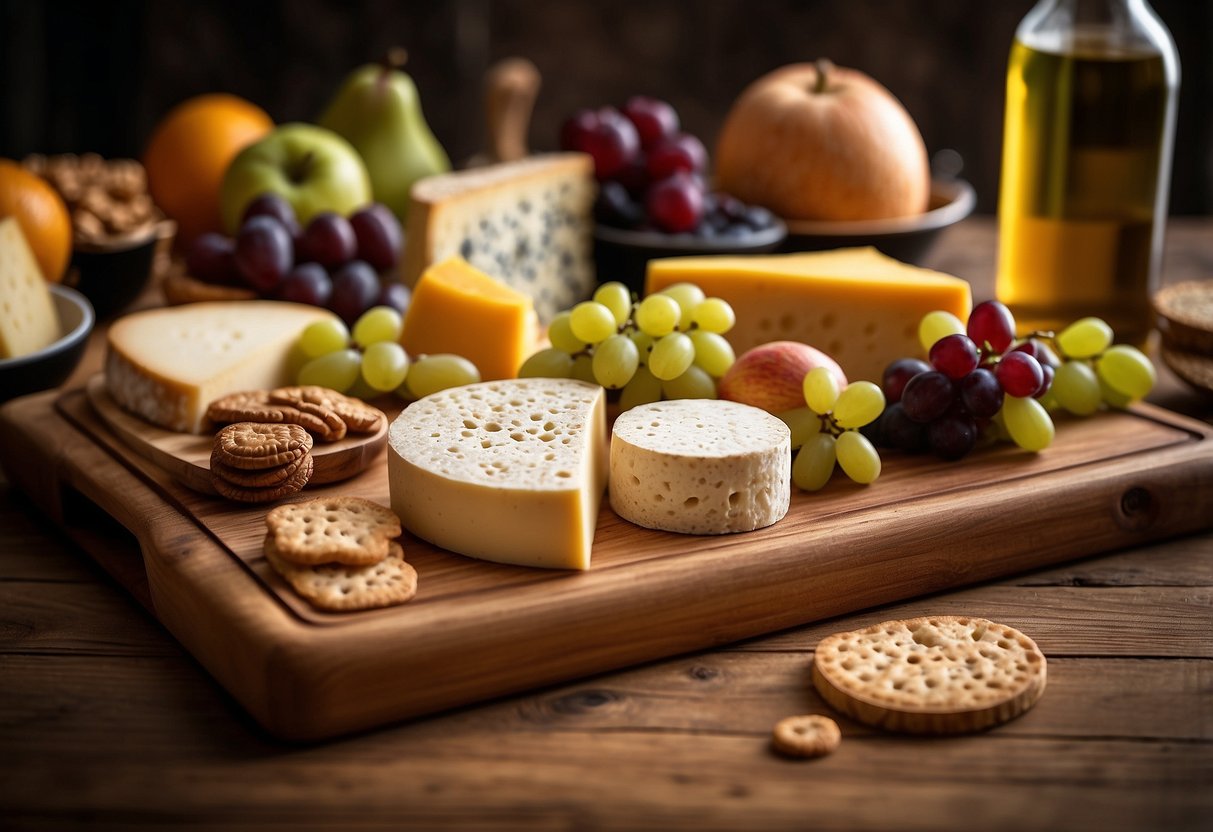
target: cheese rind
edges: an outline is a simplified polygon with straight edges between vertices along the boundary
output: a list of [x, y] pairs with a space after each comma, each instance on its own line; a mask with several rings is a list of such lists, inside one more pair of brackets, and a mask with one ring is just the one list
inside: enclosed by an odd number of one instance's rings
[[619, 415], [614, 425], [610, 450], [610, 506], [623, 518], [644, 527], [691, 534], [720, 534], [755, 530], [775, 523], [787, 513], [790, 501], [790, 431], [780, 419], [749, 405], [717, 400], [675, 400], [637, 406]]
[[120, 318], [109, 328], [106, 364], [106, 386], [112, 397], [124, 408], [161, 427], [182, 432], [201, 433], [207, 425], [205, 410], [211, 401], [232, 392], [277, 387], [292, 382], [296, 344], [301, 331], [311, 322], [336, 317], [326, 310], [300, 304], [269, 301], [236, 301], [195, 304], [137, 312]]
[[903, 264], [869, 247], [800, 254], [667, 258], [649, 261], [645, 292], [652, 293], [678, 282], [694, 282], [710, 296], [722, 297], [736, 312], [737, 324], [725, 335], [739, 354], [759, 344], [782, 340], [800, 341], [820, 349], [838, 361], [849, 379], [879, 381], [886, 365], [897, 358], [922, 354], [916, 330], [921, 319], [929, 311], [944, 310], [966, 320], [972, 304], [970, 285], [964, 280], [942, 273]]
[[0, 358], [13, 358], [31, 354], [48, 346], [60, 337], [60, 325], [49, 289], [15, 216], [0, 220]]
[[402, 277], [411, 288], [429, 265], [457, 254], [479, 269], [533, 298], [540, 321], [546, 323], [557, 313], [590, 296], [596, 287], [593, 259], [592, 207], [596, 192], [592, 159], [583, 153], [543, 154], [519, 161], [428, 177], [414, 184], [411, 194]]
[[388, 470], [391, 505], [408, 531], [440, 547], [465, 555], [504, 563], [547, 568], [588, 569], [599, 507], [607, 476], [607, 448], [604, 391], [599, 386], [573, 380], [523, 379], [480, 383], [434, 393], [408, 406], [389, 428]]
[[499, 282], [456, 256], [429, 267], [415, 286], [405, 319], [401, 340], [409, 355], [452, 353], [460, 355], [475, 364], [484, 380], [515, 378], [519, 367], [535, 348], [537, 336], [537, 324], [531, 298]]

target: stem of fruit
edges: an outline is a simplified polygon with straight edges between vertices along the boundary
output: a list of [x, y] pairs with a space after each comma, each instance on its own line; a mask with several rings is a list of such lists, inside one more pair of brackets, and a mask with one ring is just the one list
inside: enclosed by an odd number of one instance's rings
[[815, 84], [813, 90], [814, 94], [822, 94], [828, 91], [830, 77], [834, 69], [834, 64], [827, 58], [819, 58], [814, 63], [817, 75]]
[[292, 167], [289, 172], [292, 183], [300, 184], [306, 181], [314, 159], [313, 151], [309, 151], [299, 160], [298, 164]]
[[382, 62], [383, 69], [385, 74], [392, 70], [399, 70], [407, 63], [408, 53], [404, 47], [396, 46], [389, 48]]

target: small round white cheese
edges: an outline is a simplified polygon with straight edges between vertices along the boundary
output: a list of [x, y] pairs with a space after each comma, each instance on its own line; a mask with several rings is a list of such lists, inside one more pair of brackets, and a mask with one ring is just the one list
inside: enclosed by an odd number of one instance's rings
[[785, 423], [763, 410], [734, 402], [714, 400], [674, 400], [638, 406], [621, 414], [614, 424], [610, 453], [609, 503], [619, 516], [644, 527], [691, 534], [718, 534], [755, 530], [775, 523], [787, 513], [790, 499], [790, 433]]

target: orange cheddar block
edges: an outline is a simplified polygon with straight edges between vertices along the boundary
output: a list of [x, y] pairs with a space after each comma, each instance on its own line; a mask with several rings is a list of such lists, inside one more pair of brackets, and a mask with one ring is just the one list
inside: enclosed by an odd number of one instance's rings
[[456, 256], [430, 266], [415, 285], [405, 319], [401, 342], [411, 357], [423, 354], [455, 353], [475, 363], [484, 381], [515, 378], [519, 367], [535, 348], [537, 337], [537, 321], [531, 298], [498, 281]]
[[904, 264], [868, 247], [821, 252], [774, 255], [677, 257], [649, 261], [645, 292], [654, 293], [676, 282], [696, 283], [707, 295], [723, 298], [733, 307], [738, 322], [726, 335], [738, 354], [760, 344], [782, 340], [801, 341], [824, 351], [840, 363], [849, 380], [880, 381], [885, 365], [900, 357], [922, 355], [916, 329], [923, 315], [934, 310], [945, 310], [966, 321], [972, 304], [969, 282], [946, 274]]

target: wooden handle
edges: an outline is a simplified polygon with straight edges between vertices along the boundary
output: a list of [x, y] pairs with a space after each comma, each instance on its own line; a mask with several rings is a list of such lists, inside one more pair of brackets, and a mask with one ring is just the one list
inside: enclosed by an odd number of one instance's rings
[[497, 63], [486, 73], [486, 119], [489, 133], [487, 150], [493, 161], [513, 161], [523, 158], [528, 154], [527, 137], [531, 116], [541, 83], [541, 76], [533, 63], [525, 58], [508, 58]]

